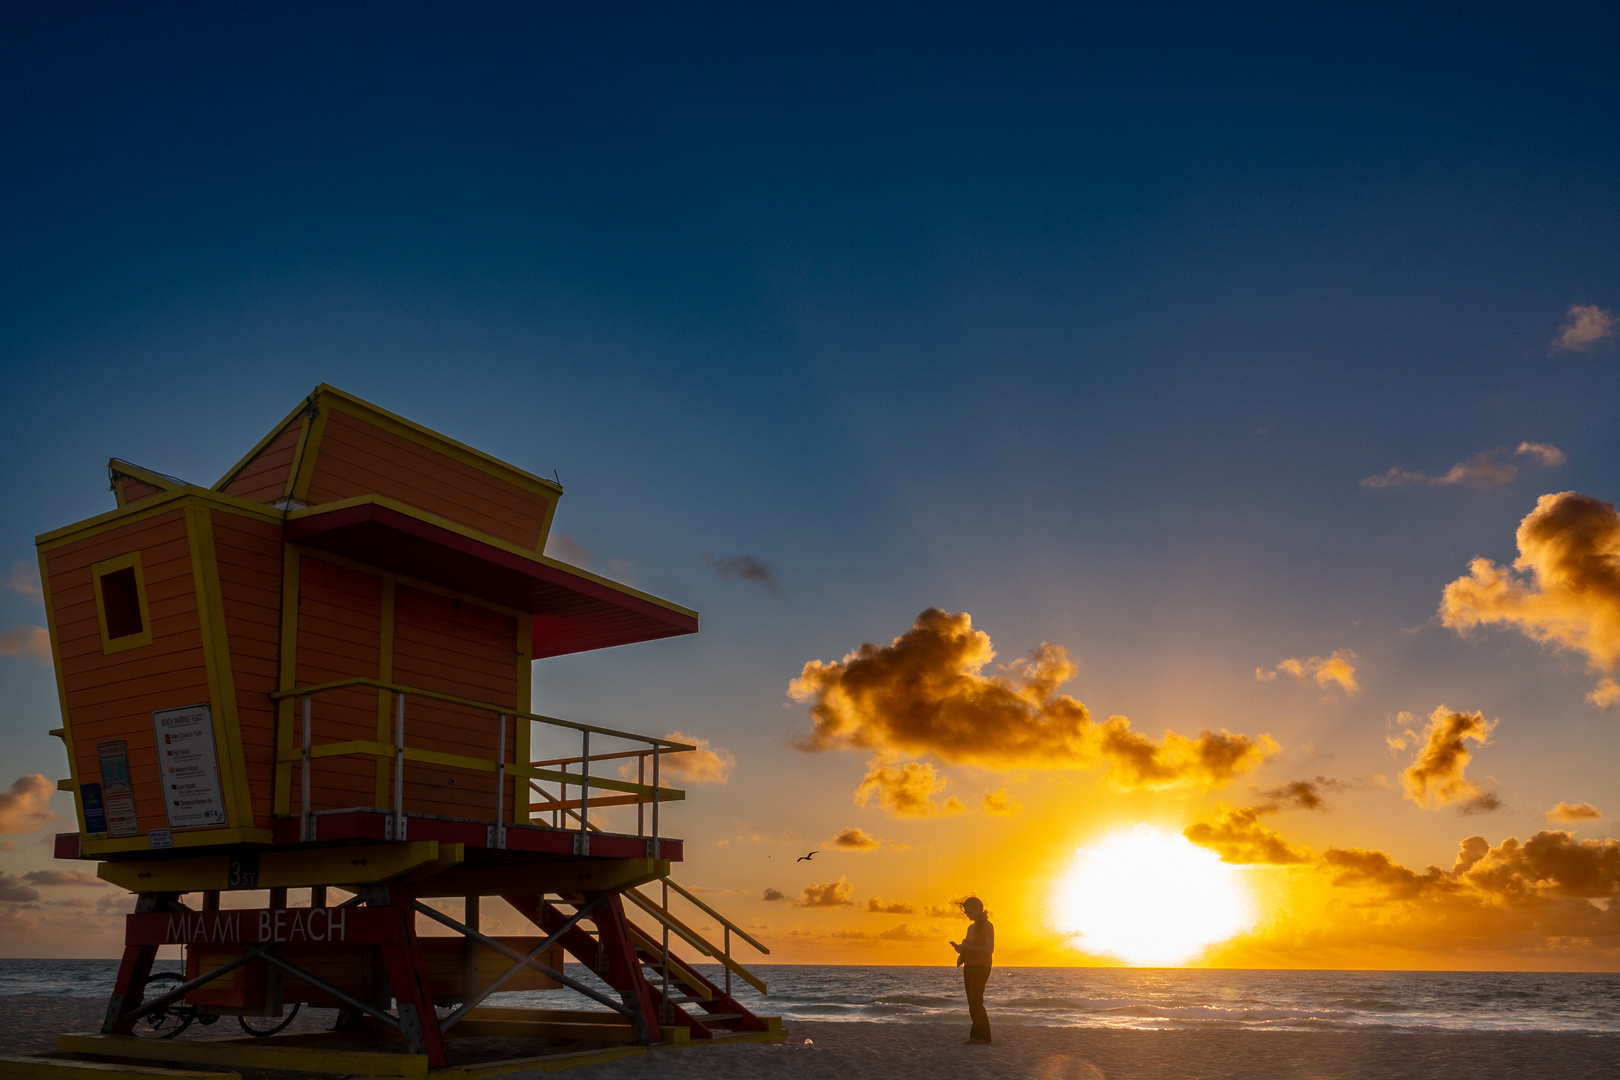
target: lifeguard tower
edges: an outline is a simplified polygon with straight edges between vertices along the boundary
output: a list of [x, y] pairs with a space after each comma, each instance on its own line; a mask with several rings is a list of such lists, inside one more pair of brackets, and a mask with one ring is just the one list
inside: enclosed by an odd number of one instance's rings
[[[732, 937], [768, 950], [668, 876], [684, 845], [668, 834], [660, 808], [685, 796], [664, 782], [671, 758], [693, 748], [668, 739], [540, 715], [530, 709], [532, 660], [697, 632], [697, 613], [544, 555], [561, 487], [323, 384], [211, 488], [197, 487], [116, 459], [109, 464], [116, 510], [38, 537], [67, 752], [80, 831], [56, 837], [58, 858], [96, 860], [98, 876], [139, 895], [101, 1032], [59, 1037], [59, 1060], [139, 1061], [392, 1075], [500, 1068], [455, 1052], [457, 1036], [524, 1036], [542, 1040], [534, 1055], [499, 1063], [514, 1068], [548, 1067], [690, 1040], [780, 1038], [776, 1019], [756, 1016], [731, 996], [733, 975], [763, 993], [766, 985], [731, 957]], [[251, 1034], [273, 1031], [297, 1005], [335, 1010], [332, 1036], [274, 1035], [264, 1039], [170, 1038], [193, 1021], [236, 1016]], [[596, 1008], [516, 1009], [483, 1005], [494, 991], [571, 989]], [[500, 896], [534, 926], [525, 937], [481, 932], [480, 901]], [[672, 894], [723, 928], [716, 945], [669, 909]], [[184, 946], [184, 969], [158, 988], [153, 959], [161, 945]], [[670, 950], [671, 934], [720, 970], [712, 980]], [[634, 812], [636, 832], [603, 830], [591, 815], [611, 807], [614, 822]], [[267, 906], [241, 907], [233, 893], [268, 893]], [[454, 933], [419, 937], [427, 919]], [[565, 955], [596, 977], [566, 973]]]

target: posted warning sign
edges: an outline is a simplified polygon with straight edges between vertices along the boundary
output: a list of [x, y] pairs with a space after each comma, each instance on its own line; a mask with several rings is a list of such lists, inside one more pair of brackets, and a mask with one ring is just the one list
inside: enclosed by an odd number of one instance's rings
[[210, 707], [205, 704], [152, 713], [169, 825], [173, 829], [220, 826], [226, 823]]

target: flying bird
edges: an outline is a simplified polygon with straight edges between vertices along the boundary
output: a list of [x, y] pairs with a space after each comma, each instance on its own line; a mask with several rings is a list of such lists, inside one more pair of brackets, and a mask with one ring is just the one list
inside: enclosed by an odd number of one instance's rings
[[812, 859], [814, 855], [819, 853], [819, 850], [814, 850], [804, 856], [800, 857], [795, 861], [807, 861]]

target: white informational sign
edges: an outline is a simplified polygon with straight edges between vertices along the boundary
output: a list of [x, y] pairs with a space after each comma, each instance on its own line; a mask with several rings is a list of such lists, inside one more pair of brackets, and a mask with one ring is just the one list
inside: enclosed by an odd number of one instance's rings
[[222, 794], [210, 707], [206, 704], [155, 712], [153, 718], [168, 821], [171, 829], [223, 826], [227, 821]]

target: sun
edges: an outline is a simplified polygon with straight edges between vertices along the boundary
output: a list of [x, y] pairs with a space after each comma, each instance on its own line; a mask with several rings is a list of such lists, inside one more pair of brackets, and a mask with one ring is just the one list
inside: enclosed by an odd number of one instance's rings
[[1191, 843], [1184, 837], [1146, 824], [1114, 832], [1078, 852], [1064, 874], [1055, 882], [1049, 905], [1050, 922], [1085, 952], [1113, 957], [1135, 966], [1177, 966], [1251, 926], [1257, 917], [1254, 897], [1239, 868], [1222, 862], [1214, 852]]

